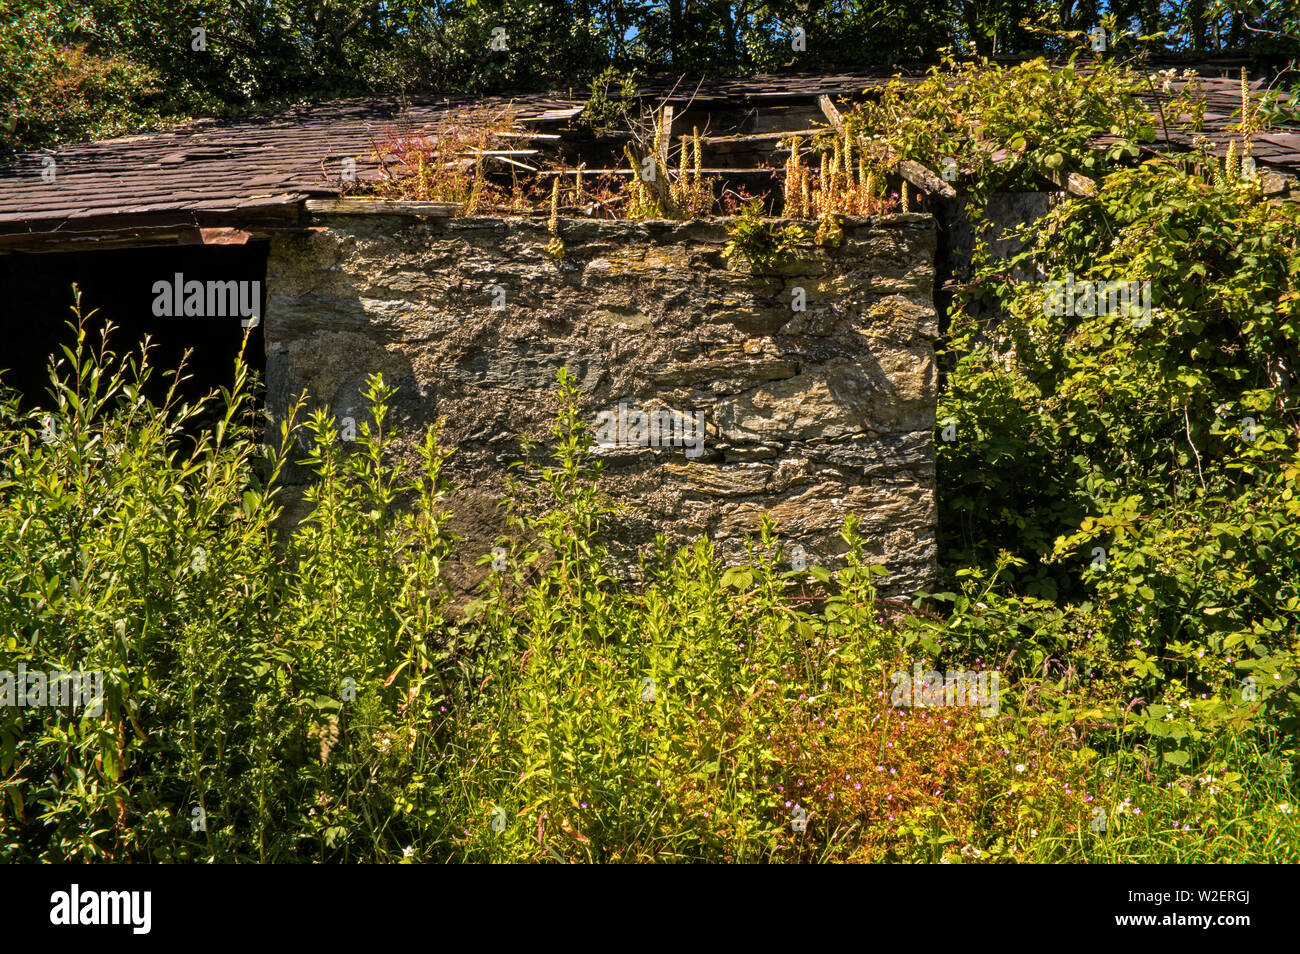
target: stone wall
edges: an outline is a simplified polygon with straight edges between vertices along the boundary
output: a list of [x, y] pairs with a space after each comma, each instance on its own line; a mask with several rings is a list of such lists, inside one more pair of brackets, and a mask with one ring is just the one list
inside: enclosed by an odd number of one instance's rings
[[508, 463], [520, 458], [519, 434], [546, 443], [556, 408], [556, 370], [565, 365], [582, 391], [582, 414], [595, 426], [602, 411], [703, 413], [706, 429], [701, 454], [678, 447], [629, 446], [597, 447], [605, 463], [604, 489], [619, 506], [607, 542], [626, 561], [662, 531], [676, 545], [705, 534], [737, 543], [757, 528], [764, 509], [776, 516], [783, 539], [832, 567], [845, 547], [837, 536], [847, 513], [859, 514], [871, 548], [888, 566], [885, 591], [904, 592], [931, 582], [935, 559], [934, 452], [932, 438], [936, 402], [933, 219], [918, 214], [849, 221], [838, 248], [805, 247], [766, 270], [724, 258], [728, 219], [686, 223], [561, 220], [562, 257], [550, 255], [545, 221], [426, 216], [369, 202], [364, 211], [317, 214], [314, 233], [276, 239], [269, 259], [266, 325], [269, 401], [274, 415], [303, 389], [338, 416], [359, 415], [364, 377], [377, 370], [399, 389], [393, 404], [400, 427], [413, 443], [428, 422], [444, 418], [443, 443], [457, 448], [447, 474], [462, 487], [453, 495], [454, 530], [466, 537], [456, 582], [471, 582], [474, 563], [505, 528], [498, 505]]

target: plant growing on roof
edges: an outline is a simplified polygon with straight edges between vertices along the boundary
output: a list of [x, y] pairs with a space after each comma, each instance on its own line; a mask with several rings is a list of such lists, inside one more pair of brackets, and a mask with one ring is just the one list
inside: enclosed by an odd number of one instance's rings
[[704, 179], [702, 172], [702, 146], [699, 128], [695, 126], [692, 136], [682, 135], [679, 153], [679, 165], [676, 179], [671, 182], [669, 190], [673, 203], [680, 214], [690, 219], [711, 214], [714, 204], [712, 184]]
[[487, 178], [485, 163], [490, 152], [509, 150], [514, 140], [525, 133], [512, 108], [501, 109], [476, 108], [451, 111], [432, 133], [389, 131], [385, 138], [373, 144], [373, 160], [379, 162], [381, 177], [374, 187], [374, 193], [384, 198], [462, 204], [466, 214], [507, 205], [508, 192]]
[[[880, 172], [907, 158], [935, 170], [946, 156], [956, 160], [975, 194], [1034, 187], [1042, 177], [1055, 178], [1068, 170], [1096, 174], [1118, 159], [1137, 157], [1138, 143], [1155, 138], [1154, 119], [1136, 97], [1146, 85], [1146, 77], [1106, 61], [1090, 63], [1087, 74], [1076, 69], [1073, 60], [1056, 70], [1042, 58], [1008, 67], [985, 61], [961, 64], [948, 59], [917, 83], [893, 80], [873, 99], [864, 101], [844, 114], [844, 124]], [[830, 131], [819, 137], [826, 150], [839, 132]], [[1099, 137], [1109, 137], [1110, 144], [1104, 151], [1093, 147]]]
[[783, 216], [791, 218], [817, 218], [824, 224], [832, 221], [836, 215], [861, 215], [880, 214], [887, 211], [887, 200], [877, 192], [880, 168], [864, 142], [846, 127], [842, 134], [815, 139], [811, 145], [820, 152], [820, 168], [816, 173], [803, 163], [803, 138], [795, 136], [789, 142], [790, 154], [785, 166]]
[[635, 71], [623, 72], [612, 66], [608, 66], [590, 83], [588, 100], [580, 116], [580, 122], [588, 126], [596, 136], [618, 135], [632, 126], [631, 118], [639, 102]]

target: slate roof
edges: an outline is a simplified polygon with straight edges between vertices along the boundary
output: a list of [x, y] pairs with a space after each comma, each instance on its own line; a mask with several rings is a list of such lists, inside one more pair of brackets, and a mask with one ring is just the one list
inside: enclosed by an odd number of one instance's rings
[[[393, 103], [374, 100], [347, 100], [296, 108], [274, 116], [225, 121], [198, 121], [170, 130], [67, 146], [22, 156], [0, 170], [0, 234], [58, 230], [76, 232], [111, 220], [122, 223], [197, 216], [205, 221], [270, 214], [310, 197], [337, 195], [341, 160], [371, 153], [373, 140], [400, 125], [418, 129], [432, 127], [451, 110], [471, 105], [504, 106], [513, 102], [524, 125], [540, 127], [569, 120], [580, 112], [583, 102], [540, 95], [513, 100], [449, 98], [414, 103], [404, 110]], [[54, 182], [44, 182], [41, 175], [46, 155], [55, 157]]]
[[[476, 105], [495, 107], [513, 104], [522, 123], [539, 131], [560, 127], [580, 114], [586, 97], [536, 94], [510, 98], [429, 98], [405, 106], [374, 99], [355, 99], [299, 107], [276, 115], [225, 121], [201, 120], [170, 130], [61, 147], [56, 150], [25, 154], [0, 169], [0, 248], [39, 236], [60, 241], [104, 236], [105, 232], [230, 227], [250, 222], [296, 222], [304, 199], [338, 195], [340, 160], [369, 155], [377, 138], [398, 127], [432, 129], [449, 110]], [[855, 72], [755, 76], [733, 79], [647, 81], [641, 88], [642, 96], [703, 110], [781, 111], [795, 105], [805, 119], [818, 96], [855, 97], [898, 76], [913, 81], [924, 75], [924, 68], [886, 68]], [[1232, 138], [1232, 112], [1240, 107], [1239, 81], [1231, 76], [1204, 76], [1207, 104], [1205, 134], [1221, 156]], [[1273, 130], [1256, 137], [1253, 154], [1260, 166], [1290, 175], [1300, 174], [1300, 130]], [[47, 155], [56, 161], [54, 182], [43, 182], [41, 172]], [[1171, 131], [1171, 143], [1188, 147], [1193, 135]]]

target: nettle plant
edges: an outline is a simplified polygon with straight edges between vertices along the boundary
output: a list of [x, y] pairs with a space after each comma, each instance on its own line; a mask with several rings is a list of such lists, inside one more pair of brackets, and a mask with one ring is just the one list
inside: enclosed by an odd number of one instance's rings
[[376, 377], [368, 385], [372, 416], [344, 452], [337, 423], [318, 411], [308, 421], [311, 516], [285, 537], [280, 526], [279, 477], [295, 450], [301, 404], [265, 438], [254, 407], [255, 384], [242, 359], [235, 364], [231, 386], [190, 405], [177, 396], [184, 369], [172, 370], [159, 405], [145, 397], [154, 375], [145, 345], [138, 356], [121, 357], [108, 348], [109, 326], [97, 345], [78, 315], [75, 341], [51, 367], [49, 401], [35, 413], [22, 411], [11, 392], [0, 401], [0, 432], [6, 449], [0, 488], [0, 671], [87, 671], [103, 674], [103, 710], [0, 706], [0, 855], [31, 860], [273, 861], [321, 857], [376, 858], [389, 838], [411, 838], [407, 810], [438, 762], [432, 713], [451, 691], [446, 661], [459, 645], [444, 617], [445, 589], [440, 571], [450, 540], [442, 525], [440, 466], [445, 457], [431, 431], [415, 450], [416, 474], [392, 461], [386, 422], [390, 390]]

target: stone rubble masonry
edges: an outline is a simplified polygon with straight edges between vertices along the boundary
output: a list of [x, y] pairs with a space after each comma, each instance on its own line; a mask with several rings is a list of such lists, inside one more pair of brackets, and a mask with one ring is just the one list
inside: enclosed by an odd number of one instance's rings
[[[426, 426], [443, 418], [442, 444], [456, 449], [445, 473], [459, 488], [450, 496], [451, 530], [463, 537], [448, 578], [462, 591], [487, 572], [474, 564], [507, 529], [500, 501], [509, 464], [522, 458], [518, 435], [527, 434], [546, 451], [557, 406], [556, 372], [565, 365], [580, 388], [582, 416], [594, 426], [598, 412], [618, 408], [706, 413], [704, 455], [687, 458], [682, 448], [595, 448], [605, 468], [601, 486], [616, 507], [605, 541], [625, 569], [662, 532], [675, 547], [708, 533], [734, 560], [766, 510], [775, 517], [786, 552], [798, 543], [813, 561], [835, 568], [846, 548], [839, 535], [846, 514], [858, 514], [870, 552], [886, 563], [881, 591], [902, 594], [934, 582], [936, 552], [934, 424], [936, 407], [934, 276], [935, 226], [928, 214], [845, 220], [842, 244], [828, 249], [810, 243], [762, 270], [723, 255], [730, 220], [656, 221], [560, 220], [563, 256], [550, 255], [545, 220], [458, 218], [371, 209], [316, 215], [314, 233], [276, 238], [268, 264], [267, 353], [268, 404], [277, 418], [304, 389], [311, 403], [362, 421], [364, 378], [377, 370], [398, 389], [392, 403], [400, 453], [411, 458]], [[806, 311], [792, 310], [796, 287], [804, 288]], [[492, 285], [505, 289], [505, 307], [494, 309]], [[293, 520], [304, 512], [297, 497], [287, 512]]]

